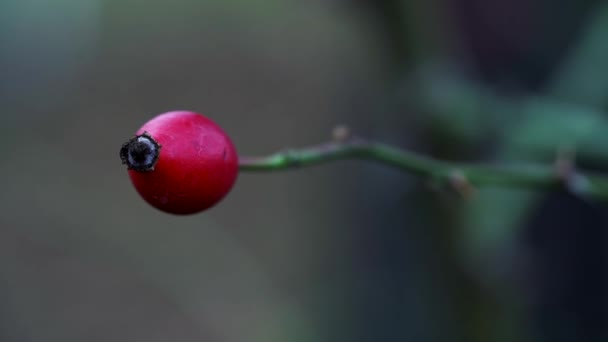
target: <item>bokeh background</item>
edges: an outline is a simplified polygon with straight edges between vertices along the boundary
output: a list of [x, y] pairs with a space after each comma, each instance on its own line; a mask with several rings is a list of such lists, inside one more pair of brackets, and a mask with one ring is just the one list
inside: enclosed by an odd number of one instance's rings
[[335, 125], [346, 125], [355, 133], [443, 159], [495, 163], [553, 163], [560, 150], [575, 151], [579, 167], [604, 172], [608, 167], [608, 2], [596, 0], [247, 0], [198, 1], [190, 0], [1, 0], [0, 5], [0, 341], [293, 341], [608, 341], [608, 273], [606, 204], [562, 193], [525, 191], [507, 188], [482, 188], [466, 199], [446, 187], [380, 165], [351, 161], [280, 173], [241, 174], [234, 191], [216, 208], [196, 216], [176, 217], [153, 210], [134, 191], [118, 158], [119, 147], [142, 123], [158, 113], [174, 109], [190, 109], [206, 113], [229, 132], [242, 155], [256, 155], [326, 141]]

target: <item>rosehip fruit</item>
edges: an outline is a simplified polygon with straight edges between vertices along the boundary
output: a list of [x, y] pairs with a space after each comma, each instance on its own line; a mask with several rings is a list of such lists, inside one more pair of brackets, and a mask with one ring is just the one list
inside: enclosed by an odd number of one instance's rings
[[238, 158], [236, 150], [230, 139], [220, 127], [205, 116], [189, 111], [172, 111], [157, 116], [146, 123], [136, 132], [136, 136], [122, 145], [120, 156], [123, 163], [127, 165], [130, 178], [135, 188], [142, 198], [151, 205], [165, 212], [183, 215], [196, 213], [214, 206], [230, 191], [236, 181], [238, 170]]

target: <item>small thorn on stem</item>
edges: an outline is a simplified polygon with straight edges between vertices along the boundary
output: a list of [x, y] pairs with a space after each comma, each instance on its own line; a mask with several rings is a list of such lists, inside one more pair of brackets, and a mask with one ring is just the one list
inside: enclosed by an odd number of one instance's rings
[[567, 146], [563, 146], [558, 149], [554, 166], [557, 177], [566, 183], [570, 180], [576, 172], [575, 160], [576, 154], [574, 148]]
[[560, 179], [566, 189], [572, 193], [578, 195], [582, 194], [587, 190], [589, 183], [587, 179], [577, 171], [575, 159], [576, 153], [574, 148], [568, 146], [559, 148], [557, 152], [557, 155], [554, 166], [557, 177]]
[[332, 139], [336, 142], [344, 142], [348, 140], [352, 137], [350, 128], [348, 126], [344, 125], [338, 125], [333, 128], [332, 133]]
[[465, 199], [469, 199], [473, 197], [476, 192], [475, 188], [466, 177], [466, 176], [462, 171], [458, 170], [454, 170], [449, 173], [448, 179], [449, 183], [454, 190]]

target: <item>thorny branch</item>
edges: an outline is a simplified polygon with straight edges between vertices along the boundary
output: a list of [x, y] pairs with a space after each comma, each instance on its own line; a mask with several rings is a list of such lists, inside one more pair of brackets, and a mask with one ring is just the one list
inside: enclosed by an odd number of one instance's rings
[[608, 177], [597, 174], [585, 173], [575, 169], [571, 161], [558, 160], [554, 166], [525, 165], [515, 166], [448, 162], [421, 155], [410, 151], [364, 139], [343, 137], [330, 142], [303, 148], [286, 150], [268, 156], [240, 158], [240, 167], [241, 171], [253, 171], [257, 172], [274, 171], [306, 167], [338, 160], [359, 159], [372, 161], [396, 168], [406, 173], [410, 173], [452, 186], [456, 190], [464, 195], [470, 194], [475, 187], [495, 186], [547, 190], [564, 190], [580, 196], [608, 200]]

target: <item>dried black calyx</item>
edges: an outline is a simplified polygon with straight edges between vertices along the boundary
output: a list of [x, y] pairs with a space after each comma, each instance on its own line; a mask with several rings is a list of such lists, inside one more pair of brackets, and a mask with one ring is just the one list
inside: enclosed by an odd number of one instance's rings
[[151, 135], [145, 132], [143, 134], [137, 135], [122, 145], [120, 152], [120, 156], [122, 163], [127, 165], [128, 169], [143, 172], [148, 172], [153, 171], [159, 157], [161, 146]]

